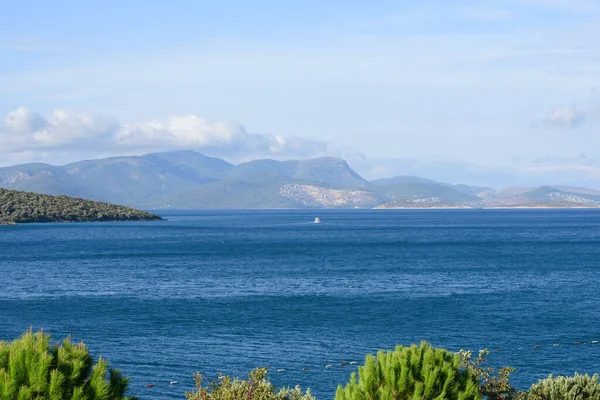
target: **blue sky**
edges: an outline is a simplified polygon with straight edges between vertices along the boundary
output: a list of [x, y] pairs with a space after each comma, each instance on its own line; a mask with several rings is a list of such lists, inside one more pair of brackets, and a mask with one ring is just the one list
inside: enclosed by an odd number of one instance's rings
[[600, 101], [593, 88], [600, 85], [600, 2], [596, 0], [398, 1], [217, 1], [129, 1], [96, 2], [54, 1], [11, 2], [4, 5], [0, 20], [0, 112], [6, 119], [0, 126], [0, 165], [37, 161], [59, 163], [102, 156], [188, 148], [238, 161], [257, 157], [302, 158], [326, 155], [343, 156], [362, 173], [370, 177], [411, 174], [468, 183], [509, 184], [575, 183], [589, 185], [600, 180]]

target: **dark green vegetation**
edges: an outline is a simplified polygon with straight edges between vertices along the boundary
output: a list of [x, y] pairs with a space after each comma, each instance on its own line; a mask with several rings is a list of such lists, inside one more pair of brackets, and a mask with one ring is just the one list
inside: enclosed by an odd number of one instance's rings
[[584, 188], [555, 186], [496, 190], [486, 187], [449, 184], [412, 176], [398, 176], [393, 178], [368, 181], [359, 176], [344, 160], [330, 157], [307, 160], [283, 161], [257, 160], [235, 165], [218, 158], [208, 157], [192, 151], [178, 151], [127, 157], [117, 157], [79, 162], [63, 166], [53, 166], [46, 164], [30, 164], [0, 168], [0, 187], [49, 194], [80, 197], [143, 208], [231, 209], [252, 208], [333, 208], [378, 207], [382, 208], [509, 207], [583, 207], [596, 207], [600, 205], [600, 192]]
[[275, 388], [266, 376], [267, 372], [266, 368], [257, 368], [248, 375], [248, 380], [243, 380], [223, 375], [219, 375], [218, 382], [213, 382], [206, 386], [202, 386], [203, 380], [201, 373], [197, 373], [195, 377], [196, 385], [196, 390], [186, 393], [187, 400], [296, 400], [316, 400], [308, 391], [303, 393], [299, 386], [293, 388]]
[[[358, 374], [353, 372], [346, 386], [338, 386], [335, 400], [508, 400], [600, 400], [600, 386], [598, 374], [593, 376], [576, 374], [572, 377], [549, 377], [540, 381], [524, 392], [515, 390], [510, 383], [510, 375], [515, 369], [508, 367], [496, 370], [486, 365], [489, 350], [481, 350], [475, 359], [470, 351], [451, 352], [423, 343], [408, 347], [398, 346], [392, 351], [379, 351], [376, 356], [368, 354], [363, 365], [358, 367]], [[41, 331], [34, 333], [30, 330], [12, 342], [0, 342], [0, 400], [136, 400], [125, 396], [129, 380], [108, 366], [108, 362], [100, 358], [95, 365], [84, 343], [73, 344], [68, 337], [62, 343], [50, 345], [50, 336]], [[188, 400], [315, 400], [308, 390], [304, 393], [299, 386], [276, 388], [267, 377], [267, 368], [257, 368], [250, 373], [247, 380], [220, 375], [217, 380], [204, 385], [201, 373], [195, 373], [196, 389], [184, 394]]]
[[572, 377], [549, 377], [538, 382], [526, 391], [518, 391], [510, 384], [510, 374], [516, 370], [511, 367], [504, 367], [497, 370], [487, 365], [489, 350], [480, 350], [477, 357], [473, 357], [472, 352], [462, 350], [458, 353], [451, 353], [443, 349], [435, 348], [425, 342], [418, 346], [404, 347], [398, 346], [394, 352], [379, 351], [376, 357], [367, 354], [364, 366], [358, 367], [358, 380], [355, 372], [346, 387], [338, 387], [335, 400], [428, 400], [439, 399], [536, 400], [600, 400], [600, 386], [598, 374], [593, 376], [576, 374]]
[[[597, 375], [592, 376], [577, 374], [573, 377], [550, 377], [535, 384], [527, 391], [517, 391], [510, 383], [510, 375], [515, 368], [507, 367], [496, 370], [487, 365], [488, 350], [481, 350], [477, 357], [473, 357], [471, 352], [462, 350], [458, 353], [453, 353], [443, 349], [433, 347], [427, 342], [407, 347], [399, 346], [393, 351], [379, 351], [376, 356], [367, 354], [364, 365], [358, 367], [358, 373], [352, 373], [349, 382], [344, 386], [339, 386], [334, 400], [452, 400], [456, 399], [493, 400], [600, 400], [600, 386]], [[266, 377], [267, 369], [259, 368], [250, 373], [247, 380], [220, 375], [218, 381], [203, 387], [202, 374], [196, 373], [196, 390], [186, 393], [186, 399], [192, 400], [314, 400], [309, 391], [304, 392], [298, 387], [276, 389]]]
[[29, 331], [13, 342], [0, 342], [0, 400], [68, 400], [105, 400], [136, 399], [132, 397], [124, 397], [128, 384], [128, 379], [123, 377], [118, 371], [109, 367], [107, 362], [100, 357], [95, 365], [84, 343], [74, 344], [67, 338], [62, 344], [50, 345], [50, 336], [42, 332], [33, 333]]
[[153, 214], [131, 208], [77, 198], [73, 198], [65, 196], [52, 196], [28, 192], [0, 189], [0, 220], [3, 224], [14, 223], [43, 222], [72, 222], [95, 221], [122, 221], [145, 220], [155, 220], [161, 218]]
[[358, 367], [358, 378], [356, 373], [352, 374], [349, 383], [344, 387], [339, 386], [334, 400], [352, 400], [391, 399], [473, 400], [482, 398], [476, 376], [470, 369], [461, 369], [461, 357], [443, 349], [435, 348], [425, 342], [419, 346], [413, 345], [409, 347], [397, 346], [394, 351], [379, 351], [376, 357], [372, 355], [367, 355], [364, 366]]

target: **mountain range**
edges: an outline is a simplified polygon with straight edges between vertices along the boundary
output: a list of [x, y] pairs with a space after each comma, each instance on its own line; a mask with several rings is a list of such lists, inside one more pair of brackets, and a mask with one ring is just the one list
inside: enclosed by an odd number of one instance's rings
[[413, 176], [404, 176], [368, 181], [356, 173], [344, 160], [330, 157], [306, 160], [279, 161], [264, 159], [234, 165], [218, 158], [210, 157], [191, 151], [170, 152], [82, 161], [62, 166], [37, 163], [0, 168], [0, 187], [55, 195], [59, 194], [149, 209], [240, 209], [263, 208], [461, 208], [486, 207], [600, 207], [600, 191], [578, 187], [563, 186], [513, 187], [497, 190], [489, 187], [444, 183]]

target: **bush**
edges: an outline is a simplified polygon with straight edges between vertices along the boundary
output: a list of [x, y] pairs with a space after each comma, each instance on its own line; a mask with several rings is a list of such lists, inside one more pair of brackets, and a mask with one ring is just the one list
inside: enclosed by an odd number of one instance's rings
[[510, 374], [516, 370], [511, 367], [507, 367], [501, 368], [497, 371], [493, 368], [489, 366], [485, 366], [489, 353], [489, 349], [479, 350], [478, 356], [474, 359], [471, 351], [460, 350], [461, 366], [476, 376], [480, 384], [479, 391], [488, 400], [522, 400], [526, 398], [525, 392], [518, 391], [510, 384]]
[[600, 400], [600, 389], [599, 378], [597, 374], [593, 376], [575, 374], [575, 376], [569, 377], [560, 376], [554, 377], [551, 375], [547, 378], [540, 381], [532, 386], [528, 393], [528, 399], [533, 400]]
[[409, 347], [397, 346], [395, 351], [379, 351], [376, 357], [370, 354], [366, 356], [365, 365], [358, 368], [358, 380], [356, 373], [351, 374], [350, 382], [345, 387], [339, 386], [336, 393], [335, 400], [403, 400], [408, 399], [447, 400], [464, 400], [481, 399], [477, 378], [471, 371], [461, 368], [461, 360], [460, 356], [443, 349], [435, 348], [423, 341], [420, 346], [413, 345]]
[[108, 362], [101, 358], [92, 366], [92, 359], [84, 343], [72, 344], [69, 338], [65, 339], [62, 344], [50, 345], [50, 336], [41, 331], [34, 334], [30, 329], [18, 339], [12, 342], [0, 342], [0, 400], [27, 400], [31, 399], [66, 400], [107, 400], [136, 399], [132, 397], [123, 397], [129, 381], [116, 370], [108, 367]]
[[233, 379], [229, 376], [219, 375], [218, 382], [212, 382], [206, 387], [202, 386], [203, 378], [200, 372], [195, 374], [196, 390], [185, 394], [188, 400], [292, 400], [315, 400], [308, 389], [305, 394], [301, 391], [300, 387], [276, 389], [266, 377], [267, 373], [267, 368], [256, 368], [248, 376], [248, 380]]

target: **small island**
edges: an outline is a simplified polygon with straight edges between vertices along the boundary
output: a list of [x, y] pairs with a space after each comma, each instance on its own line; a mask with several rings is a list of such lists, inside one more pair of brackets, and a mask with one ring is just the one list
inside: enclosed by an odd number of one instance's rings
[[161, 220], [160, 216], [147, 212], [128, 207], [101, 202], [65, 196], [55, 196], [22, 191], [10, 190], [0, 188], [0, 225], [13, 225], [17, 223], [68, 222], [129, 221], [138, 221]]

